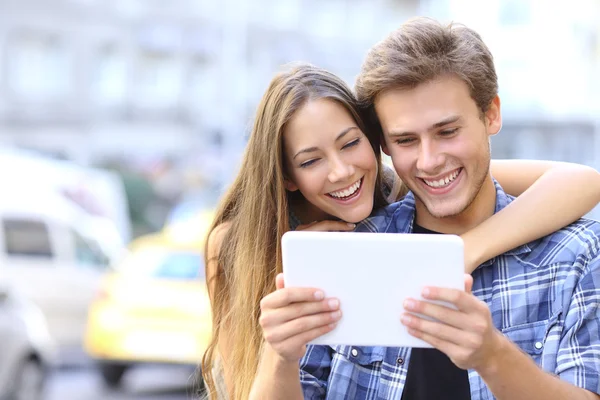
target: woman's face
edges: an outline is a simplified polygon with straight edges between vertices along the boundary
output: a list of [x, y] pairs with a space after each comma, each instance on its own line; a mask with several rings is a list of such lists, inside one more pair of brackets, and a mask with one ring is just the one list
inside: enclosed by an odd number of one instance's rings
[[318, 99], [307, 103], [297, 111], [287, 125], [283, 133], [286, 174], [287, 172], [286, 188], [291, 191], [299, 190], [307, 201], [315, 208], [311, 214], [321, 219], [333, 216], [348, 222], [358, 222], [369, 216], [373, 208], [375, 184], [377, 173], [377, 160], [369, 141], [346, 108], [337, 102], [329, 99]]

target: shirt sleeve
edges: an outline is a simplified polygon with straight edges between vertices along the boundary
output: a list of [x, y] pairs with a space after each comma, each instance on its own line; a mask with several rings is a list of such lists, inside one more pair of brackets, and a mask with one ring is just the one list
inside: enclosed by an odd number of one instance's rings
[[565, 318], [564, 332], [560, 342], [557, 358], [557, 375], [563, 380], [567, 381], [576, 386], [600, 395], [600, 258], [598, 254], [587, 263], [587, 265], [583, 264], [582, 274], [573, 292]]
[[303, 394], [305, 400], [318, 400], [325, 399], [327, 394], [327, 386], [331, 369], [332, 351], [331, 347], [322, 345], [308, 345], [306, 353], [300, 363], [300, 378]]

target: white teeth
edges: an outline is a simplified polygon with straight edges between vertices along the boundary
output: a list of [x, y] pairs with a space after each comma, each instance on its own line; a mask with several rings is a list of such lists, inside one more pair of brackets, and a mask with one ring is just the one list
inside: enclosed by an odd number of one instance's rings
[[446, 186], [454, 180], [458, 175], [460, 171], [460, 169], [454, 172], [450, 175], [446, 176], [446, 177], [439, 180], [434, 181], [428, 180], [423, 179], [424, 182], [429, 186], [437, 188]]
[[360, 187], [361, 183], [361, 179], [348, 188], [344, 190], [335, 192], [328, 193], [332, 196], [338, 198], [344, 198], [350, 196], [356, 192]]

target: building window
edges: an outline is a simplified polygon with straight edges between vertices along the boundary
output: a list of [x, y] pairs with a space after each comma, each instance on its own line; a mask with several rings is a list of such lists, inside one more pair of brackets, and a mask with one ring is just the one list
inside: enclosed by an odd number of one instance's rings
[[58, 35], [45, 35], [41, 33], [20, 33], [10, 38], [8, 47], [7, 74], [9, 87], [18, 98], [29, 100], [52, 100], [67, 97], [71, 88], [71, 80], [73, 75], [71, 71], [72, 61], [70, 52], [63, 40]]
[[127, 92], [128, 65], [125, 52], [114, 45], [105, 45], [99, 49], [96, 59], [92, 85], [92, 89], [94, 98], [97, 103], [103, 105], [117, 105], [121, 104], [125, 101]]
[[136, 103], [143, 108], [160, 108], [164, 109], [176, 106], [179, 101], [182, 94], [183, 84], [184, 78], [185, 80], [183, 61], [168, 53], [146, 51], [140, 55], [135, 76], [137, 80], [136, 83]]
[[220, 90], [219, 79], [220, 73], [217, 64], [208, 60], [200, 58], [196, 58], [191, 64], [189, 85], [190, 91], [191, 108], [197, 111], [204, 112], [208, 114], [218, 114], [219, 88]]

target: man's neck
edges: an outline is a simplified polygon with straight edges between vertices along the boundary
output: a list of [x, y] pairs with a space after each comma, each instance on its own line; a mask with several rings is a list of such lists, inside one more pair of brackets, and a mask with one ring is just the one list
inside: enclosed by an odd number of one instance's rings
[[496, 203], [496, 188], [490, 174], [484, 182], [479, 192], [474, 200], [462, 213], [451, 217], [437, 218], [431, 215], [422, 202], [416, 199], [416, 223], [424, 228], [441, 233], [460, 235], [480, 224], [494, 214]]

